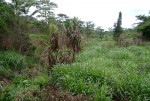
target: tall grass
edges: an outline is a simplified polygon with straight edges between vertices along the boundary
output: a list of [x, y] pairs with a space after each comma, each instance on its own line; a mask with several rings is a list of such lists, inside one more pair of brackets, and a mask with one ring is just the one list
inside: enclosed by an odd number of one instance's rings
[[25, 58], [25, 57], [18, 53], [14, 52], [10, 52], [12, 51], [8, 52], [0, 52], [0, 60], [1, 64], [0, 65], [4, 67], [6, 67], [12, 70], [17, 71], [21, 70], [21, 69], [25, 68], [26, 64], [27, 64]]
[[[115, 47], [117, 46], [109, 45], [111, 43], [107, 41], [103, 41], [99, 41], [95, 39], [93, 39], [88, 41], [86, 46], [82, 52], [77, 56], [76, 55], [76, 59], [74, 63], [70, 65], [57, 65], [53, 70], [53, 83], [59, 87], [70, 91], [74, 94], [78, 94], [81, 93], [91, 97], [93, 100], [98, 101], [107, 101], [120, 99], [118, 100], [142, 101], [146, 101], [150, 100], [150, 71], [149, 73], [150, 67], [150, 54], [149, 47], [147, 46], [139, 46], [133, 45], [126, 48], [121, 47], [121, 48]], [[107, 47], [103, 47], [103, 44], [105, 44], [105, 42]]]

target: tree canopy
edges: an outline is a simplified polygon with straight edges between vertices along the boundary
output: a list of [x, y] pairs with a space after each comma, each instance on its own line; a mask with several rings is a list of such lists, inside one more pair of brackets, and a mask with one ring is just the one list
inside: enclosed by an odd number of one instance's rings
[[142, 39], [147, 41], [150, 40], [150, 16], [141, 15], [137, 16], [136, 16], [138, 20], [142, 21], [139, 23], [138, 24], [137, 28], [138, 32], [141, 32], [142, 34]]
[[122, 26], [121, 28], [122, 22], [122, 13], [120, 11], [119, 14], [118, 18], [117, 23], [114, 24], [114, 39], [117, 40], [118, 40], [118, 39], [122, 33], [123, 31]]

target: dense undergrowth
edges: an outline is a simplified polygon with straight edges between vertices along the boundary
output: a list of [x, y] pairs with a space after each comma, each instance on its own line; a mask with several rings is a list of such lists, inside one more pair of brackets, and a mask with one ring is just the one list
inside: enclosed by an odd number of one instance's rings
[[62, 88], [70, 91], [75, 95], [81, 93], [85, 95], [90, 97], [90, 99], [97, 101], [107, 101], [114, 100], [121, 101], [119, 100], [126, 101], [146, 101], [150, 100], [150, 66], [150, 47], [146, 45], [147, 46], [142, 46], [132, 45], [128, 47], [119, 47], [114, 45], [116, 44], [112, 41], [102, 41], [95, 39], [90, 39], [92, 40], [88, 40], [86, 47], [84, 48], [85, 50], [78, 55], [74, 63], [70, 65], [58, 65], [53, 69], [53, 73], [52, 78], [54, 84]]
[[47, 76], [47, 73], [45, 67], [44, 69], [40, 63], [38, 63], [39, 61], [30, 56], [24, 56], [16, 52], [12, 51], [5, 51], [1, 52], [0, 53], [0, 100], [3, 101], [28, 101], [39, 100], [37, 101], [43, 100], [45, 99], [44, 94], [46, 95], [46, 94], [42, 88], [44, 87], [44, 85], [48, 84], [51, 78]]
[[[13, 51], [0, 51], [0, 79], [1, 77], [0, 86], [0, 100], [3, 101], [22, 101], [20, 100], [27, 101], [50, 101], [49, 98], [56, 100], [54, 95], [50, 93], [52, 89], [48, 89], [47, 87], [52, 85], [60, 89], [62, 93], [56, 94], [61, 96], [58, 98], [65, 100], [62, 95], [63, 93], [67, 92], [71, 92], [73, 96], [81, 94], [87, 99], [91, 101], [112, 101], [110, 100], [117, 101], [149, 101], [150, 99], [150, 51], [150, 47], [148, 44], [139, 46], [140, 45], [132, 45], [128, 47], [123, 47], [117, 46], [115, 42], [109, 39], [111, 36], [107, 35], [102, 39], [94, 37], [87, 40], [85, 43], [84, 49], [75, 57], [75, 61], [70, 64], [57, 64], [53, 69], [52, 75], [48, 77], [47, 73], [47, 69], [40, 63], [40, 61], [32, 56], [25, 56]], [[54, 92], [59, 93], [60, 91]]]

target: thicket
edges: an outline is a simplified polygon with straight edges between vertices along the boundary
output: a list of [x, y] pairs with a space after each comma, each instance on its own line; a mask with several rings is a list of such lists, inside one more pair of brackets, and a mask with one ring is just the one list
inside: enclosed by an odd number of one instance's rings
[[150, 41], [150, 16], [140, 15], [138, 16], [136, 16], [138, 20], [142, 21], [138, 24], [137, 28], [138, 32], [142, 33], [141, 34], [142, 39], [146, 41]]

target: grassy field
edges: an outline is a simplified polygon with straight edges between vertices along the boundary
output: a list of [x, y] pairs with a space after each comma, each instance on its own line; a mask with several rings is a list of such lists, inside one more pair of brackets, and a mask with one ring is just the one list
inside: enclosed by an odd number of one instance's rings
[[132, 45], [128, 47], [120, 47], [116, 46], [114, 41], [101, 40], [96, 38], [92, 38], [87, 41], [85, 46], [82, 52], [77, 55], [74, 63], [70, 64], [58, 65], [53, 69], [52, 80], [53, 84], [59, 87], [64, 90], [68, 90], [74, 94], [72, 95], [83, 94], [89, 98], [87, 99], [98, 101], [108, 101], [112, 100], [117, 101], [149, 101], [150, 99], [150, 46], [147, 45], [143, 46]]
[[75, 99], [72, 101], [84, 101], [82, 100], [91, 101], [150, 101], [150, 45], [141, 45], [143, 46], [132, 45], [128, 47], [121, 47], [117, 46], [115, 42], [111, 40], [111, 36], [108, 35], [103, 37], [102, 39], [95, 36], [88, 39], [83, 38], [84, 42], [83, 49], [80, 53], [76, 55], [74, 63], [68, 64], [57, 64], [53, 69], [52, 75], [48, 76], [47, 72], [47, 68], [42, 65], [39, 60], [31, 56], [25, 56], [18, 53], [14, 51], [0, 51], [0, 78], [1, 79], [0, 84], [0, 101], [59, 101], [71, 101], [71, 99]]

